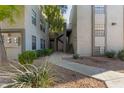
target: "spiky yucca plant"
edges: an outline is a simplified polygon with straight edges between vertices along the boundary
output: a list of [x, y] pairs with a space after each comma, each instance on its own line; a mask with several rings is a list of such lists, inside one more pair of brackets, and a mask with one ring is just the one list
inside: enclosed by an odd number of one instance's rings
[[20, 63], [21, 68], [18, 68], [12, 65], [11, 66], [19, 73], [15, 74], [15, 75], [13, 79], [13, 83], [11, 83], [7, 85], [2, 86], [2, 87], [6, 87], [6, 88], [10, 87], [17, 88], [37, 88], [44, 87], [48, 87], [52, 85], [54, 80], [52, 73], [51, 75], [51, 70], [48, 64], [49, 63], [46, 63], [41, 66], [37, 67], [34, 65], [30, 64], [22, 65]]

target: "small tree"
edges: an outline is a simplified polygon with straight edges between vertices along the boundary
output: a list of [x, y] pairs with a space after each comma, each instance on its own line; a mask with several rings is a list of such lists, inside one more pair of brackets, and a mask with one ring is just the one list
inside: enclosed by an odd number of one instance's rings
[[49, 33], [49, 35], [53, 37], [54, 39], [54, 43], [55, 41], [54, 46], [54, 50], [56, 50], [57, 41], [56, 40], [58, 39], [56, 39], [61, 32], [64, 32], [64, 29], [65, 27], [63, 14], [66, 12], [67, 8], [67, 6], [65, 5], [43, 5], [45, 6], [41, 6], [41, 10], [44, 15], [45, 15], [47, 23], [48, 23]]
[[[0, 5], [0, 22], [5, 21], [3, 20], [7, 20], [9, 22], [13, 23], [14, 21], [14, 17], [13, 19], [14, 15], [15, 15], [19, 14], [19, 9], [18, 8], [20, 7], [13, 5]], [[3, 40], [1, 32], [1, 29], [0, 30], [0, 64], [2, 64], [8, 62], [6, 53]], [[0, 27], [1, 28], [1, 25]]]
[[43, 5], [45, 6], [41, 6], [41, 10], [43, 13], [44, 15], [45, 13], [47, 24], [48, 22], [49, 27], [49, 31], [54, 32], [56, 33], [64, 30], [64, 20], [63, 13], [65, 13], [67, 9], [67, 6], [65, 5]]

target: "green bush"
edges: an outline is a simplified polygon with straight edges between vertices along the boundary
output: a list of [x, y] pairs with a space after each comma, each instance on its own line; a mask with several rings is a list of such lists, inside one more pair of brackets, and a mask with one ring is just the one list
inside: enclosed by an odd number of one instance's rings
[[73, 58], [76, 59], [80, 58], [79, 57], [79, 54], [73, 54]]
[[13, 82], [12, 83], [3, 85], [2, 87], [7, 88], [42, 88], [51, 86], [54, 82], [54, 77], [52, 73], [52, 69], [51, 71], [49, 64], [45, 62], [46, 63], [42, 65], [37, 67], [35, 65], [29, 64], [24, 65], [24, 66], [20, 64], [20, 68], [14, 67], [16, 66], [10, 65], [19, 73], [17, 74], [16, 72], [13, 78]]
[[43, 50], [44, 52], [45, 57], [46, 56], [52, 54], [53, 50], [51, 49], [45, 49]]
[[38, 58], [39, 57], [43, 56], [43, 50], [36, 50], [36, 54]]
[[118, 58], [124, 61], [124, 50], [122, 50], [118, 52]]
[[115, 51], [107, 51], [106, 53], [105, 51], [105, 56], [109, 58], [114, 58], [115, 56]]
[[37, 57], [36, 52], [34, 51], [27, 51], [23, 52], [23, 53], [19, 55], [18, 59], [21, 64], [32, 64], [34, 59], [38, 58]]
[[53, 53], [53, 50], [51, 49], [44, 49], [40, 50], [36, 50], [36, 53], [37, 57], [48, 56]]

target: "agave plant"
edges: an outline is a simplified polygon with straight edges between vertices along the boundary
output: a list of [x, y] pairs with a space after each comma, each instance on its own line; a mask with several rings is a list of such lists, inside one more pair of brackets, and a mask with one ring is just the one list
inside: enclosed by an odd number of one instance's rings
[[54, 78], [52, 74], [51, 75], [51, 70], [49, 64], [48, 66], [48, 62], [44, 62], [46, 63], [42, 65], [38, 67], [37, 67], [34, 65], [30, 64], [22, 65], [20, 63], [20, 68], [15, 67], [17, 66], [11, 65], [18, 73], [17, 72], [13, 78], [13, 83], [3, 85], [2, 87], [6, 87], [6, 88], [10, 87], [17, 88], [35, 88], [44, 87], [48, 87], [52, 85], [54, 80]]

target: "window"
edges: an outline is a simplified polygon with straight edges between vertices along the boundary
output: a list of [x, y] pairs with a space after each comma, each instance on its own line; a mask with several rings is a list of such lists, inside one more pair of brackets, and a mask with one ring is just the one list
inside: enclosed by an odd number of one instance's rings
[[40, 28], [41, 32], [43, 28], [42, 25], [42, 19], [40, 19]]
[[41, 39], [40, 40], [41, 49], [44, 49], [45, 47], [45, 40]]
[[45, 49], [45, 40], [43, 40], [43, 46]]
[[32, 36], [32, 50], [36, 50], [36, 36]]
[[96, 36], [100, 37], [105, 36], [104, 25], [105, 24], [95, 24], [95, 36]]
[[36, 13], [32, 8], [32, 25], [33, 23], [36, 27]]
[[40, 39], [40, 44], [41, 50], [43, 47], [43, 41], [44, 40]]
[[42, 28], [42, 24], [40, 24], [40, 29], [42, 32], [43, 26]]
[[45, 32], [45, 26], [43, 29], [43, 32]]
[[12, 43], [12, 38], [10, 37], [6, 38], [9, 39], [7, 41], [8, 43]]
[[45, 24], [42, 20], [41, 18], [40, 21], [40, 27], [41, 31], [45, 32]]
[[105, 50], [105, 47], [103, 46], [95, 46], [94, 49], [94, 53], [96, 56], [101, 55], [103, 55]]
[[100, 55], [100, 47], [99, 46], [95, 46], [94, 48], [94, 52], [95, 56]]
[[95, 5], [95, 14], [104, 14], [105, 10], [104, 7], [104, 5]]

